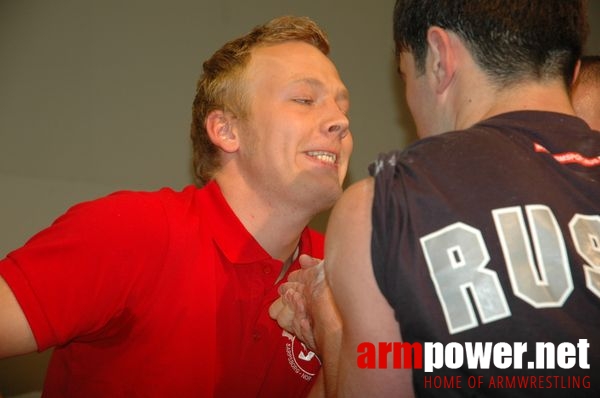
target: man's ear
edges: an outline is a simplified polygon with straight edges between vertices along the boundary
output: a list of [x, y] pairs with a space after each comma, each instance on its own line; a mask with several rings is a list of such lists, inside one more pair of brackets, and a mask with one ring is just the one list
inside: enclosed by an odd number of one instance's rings
[[231, 113], [220, 110], [212, 110], [206, 118], [206, 129], [211, 142], [224, 151], [229, 153], [237, 151], [239, 147], [239, 141], [236, 129], [235, 128], [235, 118]]
[[437, 93], [441, 93], [446, 90], [454, 78], [457, 65], [457, 53], [452, 39], [447, 30], [435, 26], [430, 28], [427, 33], [428, 51], [427, 66], [433, 73], [435, 89]]
[[581, 66], [581, 59], [577, 60], [574, 70], [573, 77], [571, 82], [571, 86], [573, 86], [577, 79], [578, 78]]

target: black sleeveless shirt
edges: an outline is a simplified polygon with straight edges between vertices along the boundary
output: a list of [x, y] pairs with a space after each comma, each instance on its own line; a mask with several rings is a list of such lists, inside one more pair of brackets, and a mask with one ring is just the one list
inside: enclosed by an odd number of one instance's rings
[[[600, 397], [600, 132], [593, 131], [580, 119], [562, 114], [534, 111], [522, 111], [500, 115], [481, 122], [471, 128], [422, 139], [404, 150], [381, 155], [369, 168], [376, 181], [372, 215], [372, 258], [375, 276], [381, 291], [395, 311], [404, 341], [421, 344], [439, 342], [451, 357], [438, 369], [426, 372], [415, 367], [413, 379], [417, 395], [423, 397], [512, 397], [533, 396], [556, 397]], [[478, 342], [497, 350], [496, 362], [467, 364], [467, 351]], [[502, 360], [506, 346], [506, 342], [515, 354]], [[450, 355], [462, 350], [463, 359]], [[539, 343], [553, 343], [544, 351]], [[451, 387], [443, 388], [443, 376]]]

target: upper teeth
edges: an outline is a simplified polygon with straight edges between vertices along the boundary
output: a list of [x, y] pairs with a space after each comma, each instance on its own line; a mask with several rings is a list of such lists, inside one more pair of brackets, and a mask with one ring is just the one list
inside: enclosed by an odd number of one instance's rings
[[329, 152], [317, 151], [312, 151], [307, 153], [309, 156], [314, 157], [324, 162], [334, 164], [336, 161], [337, 156], [334, 154]]

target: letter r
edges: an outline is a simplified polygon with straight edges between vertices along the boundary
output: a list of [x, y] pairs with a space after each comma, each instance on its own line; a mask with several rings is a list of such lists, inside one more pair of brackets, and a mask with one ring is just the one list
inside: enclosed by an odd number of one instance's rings
[[452, 334], [476, 327], [478, 323], [472, 303], [467, 292], [469, 289], [473, 297], [475, 306], [483, 323], [487, 323], [510, 316], [510, 310], [496, 272], [485, 268], [489, 260], [489, 255], [480, 231], [463, 223], [457, 223], [425, 236], [420, 239], [421, 244], [433, 283], [445, 317], [449, 331]]

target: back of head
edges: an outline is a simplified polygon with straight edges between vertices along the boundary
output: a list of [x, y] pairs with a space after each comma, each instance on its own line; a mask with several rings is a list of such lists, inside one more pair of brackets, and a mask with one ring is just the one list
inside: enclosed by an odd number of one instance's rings
[[239, 118], [244, 118], [246, 114], [248, 97], [245, 92], [244, 71], [249, 62], [252, 50], [259, 46], [273, 45], [291, 41], [301, 41], [312, 45], [327, 55], [329, 51], [329, 43], [326, 35], [316, 23], [306, 17], [283, 16], [256, 27], [247, 34], [227, 43], [214, 53], [211, 58], [205, 61], [203, 65], [203, 72], [198, 82], [193, 107], [191, 134], [194, 154], [194, 167], [197, 183], [204, 186], [221, 166], [217, 147], [212, 143], [208, 136], [205, 125], [207, 115], [214, 110], [220, 110], [231, 113]]
[[491, 80], [500, 85], [512, 84], [531, 79], [540, 80], [562, 78], [568, 88], [587, 35], [586, 0], [397, 0], [394, 12], [394, 37], [397, 55], [407, 50], [413, 54], [418, 70], [423, 71], [427, 47], [426, 35], [430, 27], [437, 26], [454, 32], [465, 42], [474, 59]]

